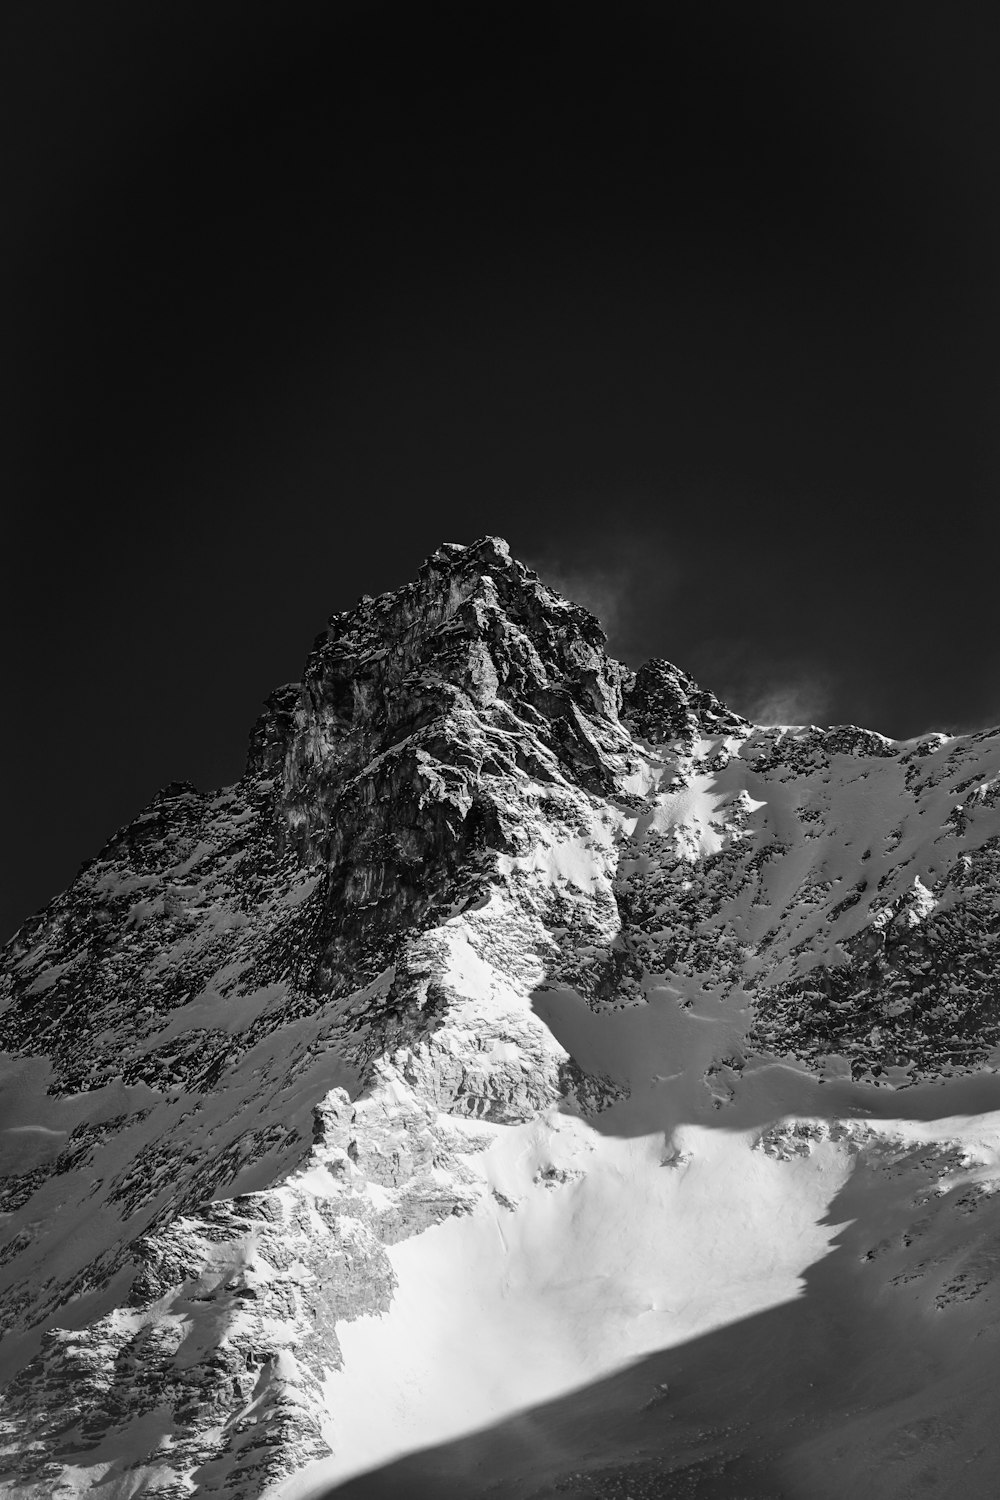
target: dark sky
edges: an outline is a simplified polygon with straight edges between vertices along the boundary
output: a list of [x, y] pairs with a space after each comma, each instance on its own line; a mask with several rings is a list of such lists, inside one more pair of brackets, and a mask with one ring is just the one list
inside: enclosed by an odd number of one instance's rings
[[78, 864], [171, 778], [215, 786], [239, 774], [247, 731], [270, 687], [294, 677], [329, 612], [407, 580], [438, 542], [500, 532], [520, 555], [608, 616], [613, 650], [634, 664], [652, 654], [670, 656], [747, 712], [865, 723], [897, 736], [1000, 720], [996, 604], [1000, 449], [1000, 9], [990, 4], [562, 4], [147, 1], [87, 5], [7, 0], [0, 38], [3, 303], [2, 488], [7, 516], [3, 598], [5, 863], [1, 936], [71, 879]]

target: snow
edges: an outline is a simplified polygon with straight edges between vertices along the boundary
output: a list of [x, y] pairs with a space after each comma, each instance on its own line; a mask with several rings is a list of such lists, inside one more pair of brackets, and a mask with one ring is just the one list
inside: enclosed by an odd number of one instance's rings
[[[790, 1102], [823, 1104], [823, 1086], [789, 1070], [771, 1067], [725, 1127], [685, 1119], [686, 1057], [674, 1055], [683, 1073], [613, 1111], [600, 1128], [557, 1114], [504, 1133], [480, 1164], [491, 1185], [518, 1206], [515, 1213], [488, 1199], [470, 1218], [449, 1221], [391, 1250], [399, 1285], [391, 1314], [338, 1325], [345, 1363], [326, 1383], [336, 1457], [313, 1465], [279, 1490], [282, 1500], [307, 1500], [415, 1451], [490, 1429], [556, 1398], [565, 1399], [618, 1372], [643, 1369], [653, 1353], [710, 1344], [716, 1335], [718, 1384], [727, 1388], [724, 1332], [799, 1303], [817, 1266], [826, 1265], [819, 1308], [802, 1319], [805, 1342], [790, 1358], [815, 1370], [828, 1385], [849, 1387], [857, 1377], [849, 1358], [889, 1288], [883, 1275], [859, 1295], [857, 1267], [837, 1247], [849, 1218], [837, 1205], [858, 1169], [858, 1140], [891, 1163], [918, 1147], [956, 1147], [958, 1160], [934, 1185], [941, 1196], [978, 1183], [1000, 1192], [1000, 1111], [927, 1119], [899, 1117], [866, 1122], [842, 1139], [819, 1139], [808, 1152], [781, 1160], [754, 1148], [762, 1118], [821, 1132], [827, 1115], [786, 1113]], [[857, 1205], [862, 1238], [874, 1245], [898, 1224], [899, 1201], [865, 1171]], [[895, 1341], [883, 1351], [885, 1390], [900, 1386], [908, 1359], [924, 1359], [927, 1340], [894, 1319], [887, 1326]], [[619, 1043], [618, 1065], [648, 1078], [651, 1034], [628, 1015], [631, 1041]], [[945, 1363], [958, 1364], [968, 1337], [965, 1323], [941, 1347]], [[519, 1450], [508, 1476], [523, 1484], [544, 1479], [544, 1464], [533, 1474]], [[790, 1494], [834, 1495], [813, 1462], [811, 1487]], [[562, 1168], [569, 1180], [552, 1188], [537, 1180], [539, 1168]], [[776, 1420], [785, 1401], [781, 1374], [770, 1373]], [[462, 1478], [452, 1473], [436, 1494], [462, 1496]], [[728, 1429], [734, 1412], [712, 1407], [710, 1392], [700, 1399]], [[446, 1479], [449, 1448], [438, 1452]], [[884, 1439], [876, 1421], [869, 1443]]]
[[[623, 1138], [598, 1135], [578, 1121], [514, 1130], [485, 1163], [490, 1179], [506, 1196], [521, 1200], [515, 1215], [489, 1203], [467, 1221], [451, 1221], [395, 1248], [391, 1255], [400, 1283], [391, 1317], [360, 1319], [339, 1328], [346, 1371], [328, 1377], [340, 1453], [321, 1473], [325, 1485], [418, 1446], [447, 1439], [579, 1387], [637, 1357], [797, 1295], [800, 1271], [827, 1248], [833, 1231], [817, 1227], [830, 1192], [840, 1186], [847, 1169], [845, 1153], [832, 1148], [822, 1170], [784, 1173], [764, 1159], [748, 1173], [746, 1145], [741, 1138], [690, 1127], [673, 1144], [687, 1162], [678, 1169], [663, 1168], [663, 1134]], [[580, 1171], [584, 1176], [553, 1191], [532, 1181], [540, 1163]]]
[[[530, 1449], [517, 1440], [529, 1412], [536, 1435], [547, 1411], [587, 1412], [593, 1391], [637, 1392], [649, 1404], [653, 1361], [698, 1359], [700, 1423], [722, 1437], [699, 1451], [722, 1454], [733, 1439], [732, 1360], [753, 1359], [758, 1438], [795, 1496], [839, 1500], [847, 1484], [868, 1495], [861, 1460], [830, 1462], [838, 1422], [863, 1453], [879, 1455], [919, 1403], [916, 1370], [985, 1444], [993, 1420], [978, 1391], [982, 1360], [968, 1357], [969, 1326], [959, 1303], [972, 1272], [939, 1269], [962, 1264], [969, 1226], [955, 1230], [955, 1203], [968, 1194], [1000, 1229], [1000, 1077], [985, 1075], [891, 1092], [853, 1084], [846, 1060], [831, 1055], [817, 1074], [794, 1064], [752, 1062], [740, 1077], [719, 1060], [740, 1055], [750, 998], [676, 980], [645, 984], [644, 1004], [601, 1012], [565, 985], [536, 989], [531, 1007], [553, 1040], [585, 1070], [629, 1085], [629, 1096], [590, 1120], [554, 1109], [523, 1125], [501, 1128], [474, 1167], [492, 1189], [472, 1214], [442, 1223], [390, 1249], [398, 1286], [390, 1312], [338, 1323], [344, 1365], [325, 1380], [333, 1458], [318, 1461], [275, 1490], [275, 1500], [315, 1500], [341, 1488], [353, 1497], [420, 1493], [419, 1476], [433, 1476], [426, 1493], [461, 1500], [480, 1489], [469, 1480], [470, 1455], [489, 1452], [496, 1495], [520, 1495], [565, 1471], [567, 1459], [542, 1434]], [[669, 787], [676, 766], [652, 753], [630, 776], [627, 790], [647, 798], [645, 809], [619, 820], [620, 856], [602, 833], [559, 839], [547, 830], [526, 856], [501, 860], [501, 872], [594, 896], [609, 889], [609, 866], [655, 872], [662, 842], [697, 865], [751, 826], [755, 840], [784, 850], [761, 870], [761, 895], [736, 894], [728, 913], [760, 936], [785, 914], [789, 933], [825, 955], [878, 914], [878, 876], [904, 862], [910, 869], [905, 921], [922, 922], [934, 911], [939, 840], [962, 765], [928, 789], [926, 827], [921, 826], [898, 759], [855, 761], [786, 778], [753, 770], [759, 730], [720, 768]], [[495, 974], [476, 956], [467, 921], [498, 916], [490, 910], [453, 919], [450, 980], [475, 1008], [497, 998]], [[909, 1456], [891, 1473], [880, 1467], [878, 1495], [903, 1497], [921, 1465]], [[746, 1353], [746, 1331], [774, 1326], [783, 1364]], [[869, 888], [832, 920], [828, 913], [857, 879], [861, 852], [871, 848]], [[962, 1495], [993, 1494], [974, 1457]], [[620, 1415], [612, 1405], [597, 1453], [606, 1456]], [[862, 1392], [846, 1415], [829, 1391]], [[379, 1473], [395, 1462], [398, 1488], [379, 1488]], [[817, 837], [802, 839], [803, 814], [817, 814]], [[932, 1227], [924, 1229], [914, 1202], [931, 1203]], [[993, 835], [995, 814], [985, 811], [977, 838]], [[820, 895], [815, 911], [801, 903], [810, 888]], [[787, 1430], [802, 1403], [801, 1433]]]
[[501, 873], [508, 875], [518, 872], [529, 875], [542, 875], [554, 886], [572, 886], [578, 891], [590, 894], [600, 888], [609, 888], [607, 865], [613, 842], [613, 831], [610, 826], [587, 830], [585, 835], [562, 838], [547, 836], [545, 832], [534, 843], [528, 854], [514, 857], [503, 855], [498, 862]]
[[706, 776], [694, 776], [689, 785], [674, 793], [660, 793], [651, 811], [638, 820], [634, 831], [637, 836], [645, 833], [672, 834], [678, 852], [692, 858], [704, 857], [717, 852], [723, 846], [724, 838], [718, 823], [718, 816], [727, 799], [725, 792], [710, 790], [712, 779]]
[[[51, 1067], [38, 1059], [0, 1059], [0, 1171], [25, 1174], [7, 1189], [16, 1254], [1, 1268], [0, 1289], [41, 1288], [51, 1331], [34, 1410], [76, 1399], [103, 1435], [91, 1451], [74, 1414], [52, 1429], [67, 1456], [59, 1485], [120, 1500], [175, 1484], [223, 1492], [241, 1447], [272, 1448], [286, 1474], [268, 1500], [350, 1496], [508, 1497], [781, 1494], [797, 1500], [934, 1495], [993, 1500], [1000, 1225], [1000, 1075], [986, 1070], [930, 1083], [893, 1051], [876, 1087], [836, 1024], [793, 1056], [787, 1020], [754, 1042], [767, 990], [901, 938], [918, 948], [991, 866], [978, 858], [1000, 834], [1000, 741], [928, 736], [898, 747], [876, 736], [787, 725], [655, 744], [576, 711], [575, 731], [613, 792], [587, 791], [530, 726], [540, 709], [495, 701], [493, 661], [477, 636], [468, 659], [490, 713], [455, 708], [446, 733], [505, 747], [477, 777], [501, 816], [504, 852], [479, 850], [471, 904], [402, 915], [382, 973], [350, 994], [304, 993], [237, 958], [197, 972], [148, 1044], [225, 1031], [226, 1068], [209, 1083], [164, 1069], [161, 1090], [92, 1074], [103, 1086], [50, 1096]], [[133, 982], [199, 962], [254, 918], [228, 879], [251, 814], [225, 793], [171, 856], [165, 877], [127, 877], [127, 863], [94, 876], [95, 890], [133, 900], [130, 939], [176, 909], [176, 925]], [[412, 751], [420, 807], [469, 808], [474, 782], [449, 774], [417, 732], [372, 758], [361, 777]], [[155, 994], [120, 986], [121, 1004], [97, 1011], [87, 1037], [127, 1065], [133, 1019], [156, 1013]], [[283, 865], [266, 896], [274, 928], [317, 890], [317, 864], [302, 878]], [[191, 1446], [171, 1474], [161, 1456], [190, 1442], [160, 1389], [193, 1395], [206, 1461]], [[137, 1258], [121, 1255], [104, 1281], [87, 1269], [140, 1235], [146, 1290], [125, 1308]], [[29, 1323], [4, 1349], [11, 1370], [35, 1353], [45, 1330]], [[881, 1024], [905, 1028], [911, 976], [895, 982]], [[490, 574], [476, 591], [477, 618], [504, 627]], [[433, 610], [431, 626], [458, 650], [464, 625]], [[443, 679], [436, 659], [407, 678], [433, 695]], [[518, 648], [540, 684], [550, 667], [526, 636]], [[33, 994], [44, 995], [61, 971], [39, 960]], [[319, 721], [308, 726], [321, 761], [334, 732]], [[854, 1001], [828, 997], [833, 1022]], [[568, 631], [569, 605], [551, 607]]]

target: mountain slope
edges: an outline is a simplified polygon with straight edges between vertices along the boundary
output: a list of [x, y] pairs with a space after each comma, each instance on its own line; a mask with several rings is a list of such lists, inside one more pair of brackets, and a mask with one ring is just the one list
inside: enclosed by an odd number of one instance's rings
[[[876, 1318], [907, 1368], [982, 1379], [982, 1330], [994, 1331], [995, 1186], [1000, 1180], [997, 968], [1000, 735], [930, 736], [902, 745], [863, 730], [753, 727], [664, 661], [632, 672], [607, 657], [599, 625], [487, 540], [434, 553], [415, 583], [332, 619], [297, 683], [274, 693], [252, 736], [246, 776], [221, 794], [170, 786], [10, 943], [4, 955], [0, 1308], [4, 1318], [1, 1421], [9, 1495], [317, 1495], [408, 1450], [455, 1438], [796, 1301], [819, 1266], [851, 1264], [824, 1296], [844, 1327]], [[521, 1456], [506, 1478], [515, 1493], [562, 1493], [584, 1442], [557, 1456]], [[611, 1425], [592, 1445], [580, 1494], [619, 1483]], [[710, 1483], [659, 1422], [654, 1472]], [[867, 1351], [868, 1404], [893, 1411], [894, 1383]], [[917, 1469], [877, 1459], [877, 1494], [904, 1494]], [[854, 1195], [860, 1207], [851, 1248], [838, 1240], [830, 1205]], [[800, 1454], [781, 1479], [798, 1496], [826, 1494]], [[460, 1470], [447, 1481], [458, 1496], [486, 1486]], [[983, 1475], [998, 1455], [982, 1417]]]

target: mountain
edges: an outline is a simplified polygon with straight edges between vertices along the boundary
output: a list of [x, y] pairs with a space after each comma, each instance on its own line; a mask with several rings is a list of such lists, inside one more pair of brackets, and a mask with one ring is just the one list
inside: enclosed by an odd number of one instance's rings
[[169, 785], [4, 950], [0, 1009], [0, 1379], [3, 1496], [186, 1497], [565, 1496], [993, 1496], [1000, 1457], [992, 1394], [1000, 1368], [1000, 993], [1000, 732], [896, 742], [864, 729], [752, 725], [665, 660], [632, 671], [608, 656], [600, 625], [489, 539], [436, 551], [413, 583], [330, 619], [297, 682], [273, 693], [251, 735], [245, 776], [221, 792]]

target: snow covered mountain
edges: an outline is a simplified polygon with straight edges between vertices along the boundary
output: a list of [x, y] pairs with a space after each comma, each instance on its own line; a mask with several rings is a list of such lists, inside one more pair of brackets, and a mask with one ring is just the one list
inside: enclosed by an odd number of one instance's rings
[[895, 742], [861, 728], [754, 727], [663, 660], [633, 672], [608, 657], [600, 625], [488, 539], [436, 551], [413, 584], [334, 617], [308, 657], [302, 681], [274, 693], [253, 732], [245, 777], [217, 794], [170, 785], [5, 949], [0, 997], [0, 1494], [19, 1500], [92, 1494], [96, 1497], [520, 1496], [993, 1496], [1000, 1459], [993, 1394], [1000, 1369], [1000, 985], [1000, 732]]

